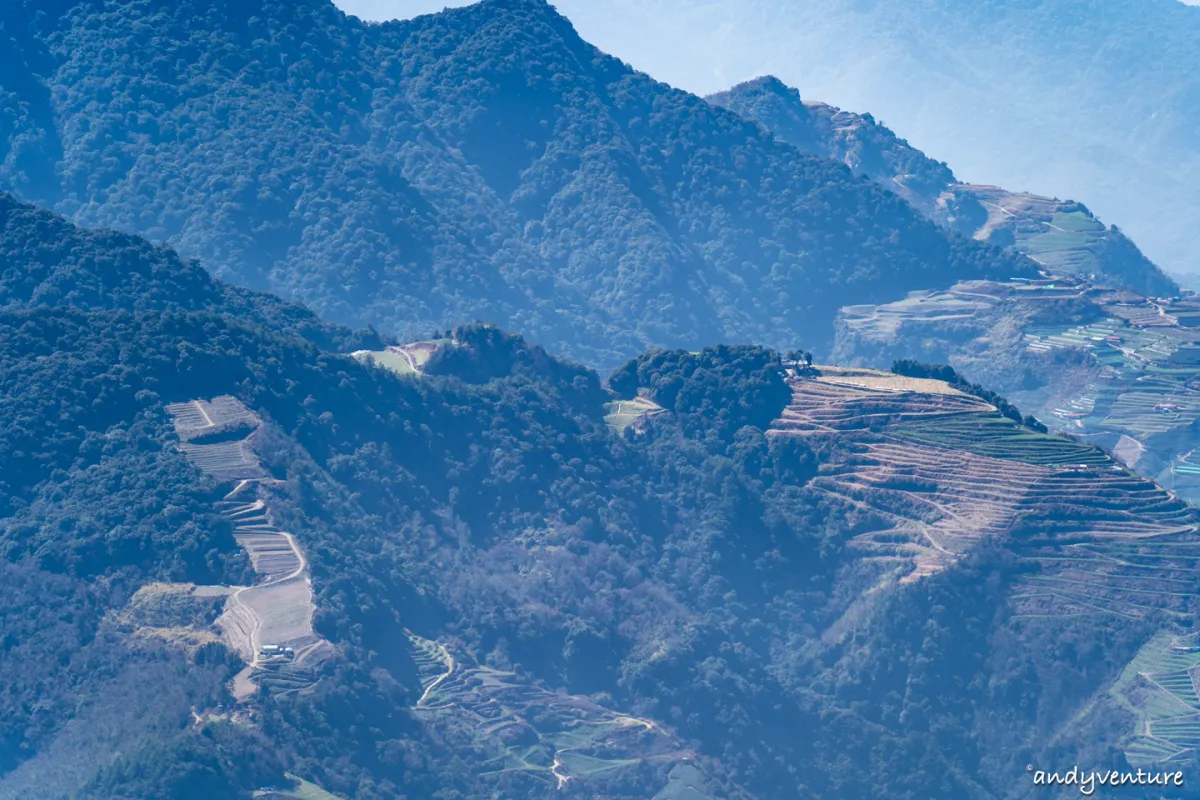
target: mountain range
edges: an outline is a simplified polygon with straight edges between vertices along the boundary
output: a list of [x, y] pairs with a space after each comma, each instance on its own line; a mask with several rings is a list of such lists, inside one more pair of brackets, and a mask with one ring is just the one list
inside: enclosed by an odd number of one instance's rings
[[[668, 87], [593, 48], [542, 0], [496, 0], [399, 23], [368, 26], [321, 0], [19, 0], [0, 7], [0, 415], [0, 800], [534, 800], [794, 800], [874, 797], [1014, 800], [1031, 796], [1034, 769], [1179, 770], [1194, 784], [1200, 731], [1195, 553], [1200, 517], [1181, 492], [1144, 477], [1164, 437], [1200, 413], [1150, 397], [1147, 380], [1186, 386], [1196, 364], [1184, 346], [1197, 303], [1136, 295], [1176, 289], [1122, 234], [1079, 204], [971, 186], [867, 116], [846, 115], [766, 78], [706, 100]], [[1047, 430], [1045, 388], [1115, 377], [1122, 383], [1102, 436]], [[1144, 797], [1141, 787], [1114, 787], [1110, 797]]]
[[1196, 274], [1200, 247], [1193, 220], [1200, 204], [1194, 135], [1198, 92], [1196, 39], [1200, 36], [1200, 9], [1175, 0], [1071, 0], [925, 3], [916, 1], [820, 0], [799, 4], [773, 0], [713, 0], [709, 2], [617, 0], [605, 7], [583, 0], [560, 0], [558, 5], [590, 42], [669, 83], [705, 95], [764, 74], [774, 74], [809, 95], [847, 108], [869, 110], [927, 152], [947, 161], [965, 181], [1082, 200], [1102, 218], [1120, 225], [1154, 261], [1177, 277]]
[[711, 96], [709, 101], [757, 122], [797, 149], [845, 163], [856, 173], [865, 174], [905, 200], [931, 220], [974, 239], [1016, 249], [1053, 274], [1079, 274], [1099, 283], [1127, 288], [1148, 296], [1171, 296], [1179, 293], [1179, 286], [1146, 258], [1119, 229], [1101, 224], [1082, 203], [1008, 191], [996, 186], [977, 186], [960, 182], [946, 164], [933, 160], [868, 115], [859, 115], [822, 103], [803, 103], [799, 92], [772, 77], [764, 77]]
[[[465, 320], [482, 319], [522, 330], [562, 352], [610, 368], [649, 344], [696, 347], [719, 341], [759, 341], [777, 346], [828, 344], [835, 308], [849, 301], [882, 301], [897, 293], [963, 279], [1033, 274], [1034, 264], [940, 231], [898, 199], [841, 165], [803, 155], [746, 120], [649, 79], [592, 48], [542, 0], [497, 0], [400, 23], [367, 26], [323, 1], [207, 4], [109, 3], [91, 1], [10, 3], [0, 19], [9, 38], [1, 85], [6, 123], [0, 130], [0, 186], [87, 225], [117, 228], [166, 242], [229, 281], [302, 302], [328, 319], [411, 339]], [[129, 54], [120, 65], [99, 56], [114, 47]]]

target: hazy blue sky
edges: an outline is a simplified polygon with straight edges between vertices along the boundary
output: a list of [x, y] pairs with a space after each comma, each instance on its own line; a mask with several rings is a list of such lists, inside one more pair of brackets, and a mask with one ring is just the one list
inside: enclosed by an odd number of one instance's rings
[[[664, 82], [702, 95], [719, 91], [741, 81], [769, 73], [800, 87], [807, 96], [827, 88], [839, 88], [847, 82], [846, 68], [833, 68], [829, 83], [801, 68], [794, 55], [794, 46], [805, 42], [804, 13], [779, 0], [551, 0], [558, 11], [568, 17], [586, 40]], [[469, 0], [334, 0], [344, 11], [372, 20], [400, 19], [470, 4]], [[853, 66], [849, 72], [867, 74], [878, 65], [871, 60]], [[860, 97], [835, 98], [849, 107]]]

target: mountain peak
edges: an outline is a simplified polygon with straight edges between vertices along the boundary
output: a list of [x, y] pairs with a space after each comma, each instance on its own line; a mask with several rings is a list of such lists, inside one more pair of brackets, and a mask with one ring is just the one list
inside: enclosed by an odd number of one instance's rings
[[750, 96], [766, 94], [775, 95], [800, 104], [801, 99], [799, 90], [785, 83], [774, 75], [766, 74], [738, 84], [726, 91], [711, 95], [708, 99], [718, 105], [726, 105], [721, 99], [739, 96]]

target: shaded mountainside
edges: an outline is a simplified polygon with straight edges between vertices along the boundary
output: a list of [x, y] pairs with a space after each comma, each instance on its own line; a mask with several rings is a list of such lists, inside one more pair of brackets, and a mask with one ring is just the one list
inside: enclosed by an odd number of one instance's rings
[[[169, 254], [125, 237], [80, 232], [45, 214], [76, 247], [58, 260], [59, 290], [0, 310], [0, 464], [6, 504], [0, 512], [1, 638], [0, 798], [245, 798], [269, 785], [269, 796], [358, 798], [688, 798], [1027, 797], [1025, 763], [1159, 764], [1198, 734], [1189, 720], [1163, 716], [1163, 698], [1136, 674], [1140, 664], [1184, 694], [1169, 647], [1194, 625], [1196, 512], [1086, 444], [1029, 430], [946, 382], [863, 371], [787, 367], [776, 352], [750, 345], [647, 353], [615, 373], [616, 402], [644, 418], [611, 425], [612, 396], [593, 373], [494, 328], [476, 325], [445, 332], [418, 375], [323, 350], [265, 313], [275, 301], [243, 293], [247, 308], [120, 300], [148, 260], [162, 286], [194, 279], [198, 296], [229, 291]], [[295, 638], [296, 662], [253, 652], [265, 635]], [[100, 274], [109, 290], [89, 295]]]
[[802, 101], [799, 92], [770, 76], [747, 82], [709, 97], [709, 101], [759, 123], [782, 140], [805, 152], [837, 160], [894, 192], [936, 223], [982, 241], [1012, 248], [1028, 256], [1052, 274], [1090, 274], [1103, 281], [1150, 295], [1177, 295], [1177, 285], [1142, 254], [1119, 229], [1101, 224], [1083, 204], [959, 182], [947, 165], [926, 156], [868, 114], [855, 114], [823, 103]]
[[[525, 331], [558, 351], [610, 368], [649, 344], [694, 347], [720, 340], [761, 341], [779, 346], [827, 340], [833, 309], [851, 299], [876, 301], [898, 292], [972, 278], [1031, 274], [1030, 262], [948, 235], [840, 164], [802, 154], [730, 113], [656, 82], [592, 48], [543, 0], [497, 0], [404, 22], [370, 26], [343, 15], [327, 0], [184, 3], [27, 0], [5, 6], [0, 21], [16, 45], [0, 55], [0, 185], [86, 224], [134, 231], [171, 244], [224, 279], [303, 302], [329, 320], [378, 328], [409, 341], [435, 328], [483, 318]], [[128, 54], [119, 63], [101, 55], [115, 50]]]
[[68, 306], [91, 310], [121, 310], [129, 312], [176, 310], [217, 312], [307, 339], [319, 346], [332, 349], [379, 346], [382, 340], [372, 332], [352, 333], [341, 327], [323, 322], [305, 307], [282, 302], [275, 297], [215, 282], [196, 262], [184, 262], [173, 250], [156, 248], [139, 237], [112, 232], [83, 230], [48, 211], [17, 201], [12, 195], [0, 191], [0, 308], [25, 308], [41, 306]]

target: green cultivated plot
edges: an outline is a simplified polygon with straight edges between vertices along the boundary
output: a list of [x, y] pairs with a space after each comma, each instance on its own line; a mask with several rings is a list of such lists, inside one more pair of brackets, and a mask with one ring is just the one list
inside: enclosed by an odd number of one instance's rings
[[468, 738], [481, 753], [488, 754], [484, 776], [519, 775], [560, 788], [574, 781], [585, 781], [595, 776], [648, 763], [684, 764], [690, 757], [677, 739], [653, 721], [617, 713], [584, 697], [551, 692], [513, 673], [461, 661], [444, 645], [410, 633], [411, 652], [425, 690], [416, 705], [416, 714], [446, 733]]
[[1173, 759], [1182, 752], [1200, 746], [1200, 699], [1195, 688], [1195, 675], [1200, 666], [1200, 645], [1197, 634], [1178, 636], [1168, 631], [1163, 631], [1155, 635], [1138, 653], [1109, 693], [1137, 716], [1137, 728], [1124, 744], [1126, 757], [1132, 765], [1145, 766]]
[[1103, 452], [1092, 446], [1055, 436], [1037, 433], [997, 414], [965, 414], [944, 419], [903, 423], [889, 428], [889, 433], [899, 438], [929, 446], [962, 450], [980, 455], [1041, 465], [1071, 465], [1108, 466], [1113, 463]]
[[1043, 223], [1044, 231], [1028, 237], [1019, 237], [1017, 245], [1048, 269], [1061, 272], [1097, 272], [1100, 264], [1091, 248], [1103, 239], [1106, 232], [1104, 226], [1096, 220], [1079, 211], [1067, 213], [1058, 211], [1049, 224]]

